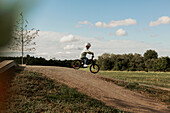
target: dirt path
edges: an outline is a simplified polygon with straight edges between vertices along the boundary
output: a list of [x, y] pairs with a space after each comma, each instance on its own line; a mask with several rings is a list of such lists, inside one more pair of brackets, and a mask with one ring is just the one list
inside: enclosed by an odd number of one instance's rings
[[33, 71], [37, 72], [42, 73], [47, 76], [58, 81], [58, 82], [63, 83], [69, 86], [70, 87], [75, 88], [79, 91], [103, 102], [107, 104], [105, 105], [113, 106], [118, 109], [125, 111], [133, 112], [138, 113], [170, 113], [170, 109], [165, 105], [160, 104], [162, 103], [158, 103], [152, 99], [149, 98], [142, 95], [123, 88], [123, 87], [118, 86], [113, 83], [109, 82], [107, 82], [96, 77], [99, 76], [99, 75], [84, 71], [80, 70], [76, 70], [69, 68], [60, 67], [44, 66], [26, 66], [25, 70]]

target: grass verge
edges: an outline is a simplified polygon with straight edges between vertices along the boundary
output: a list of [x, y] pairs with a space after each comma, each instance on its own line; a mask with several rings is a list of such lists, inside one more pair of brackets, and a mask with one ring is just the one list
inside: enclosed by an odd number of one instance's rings
[[118, 79], [123, 80], [130, 82], [135, 82], [151, 85], [163, 87], [170, 88], [170, 72], [135, 72], [119, 71], [100, 71], [99, 74], [105, 75], [110, 77]]
[[48, 113], [55, 112], [108, 112], [119, 113], [123, 113], [123, 111], [121, 111], [109, 106], [107, 106], [103, 103], [97, 100], [91, 98], [86, 95], [76, 91], [76, 89], [74, 89], [70, 88], [51, 79], [34, 72], [22, 71], [22, 72], [16, 75], [11, 84], [11, 86], [8, 92], [10, 92], [7, 94], [11, 95], [6, 105], [7, 106], [6, 111], [9, 112], [50, 112]]
[[139, 85], [139, 83], [135, 82], [127, 82], [119, 80], [111, 79], [110, 78], [98, 77], [106, 81], [115, 83], [116, 84], [120, 86], [124, 87], [133, 91], [135, 91], [144, 95], [149, 96], [147, 97], [152, 97], [153, 99], [158, 101], [161, 102], [166, 103], [164, 104], [170, 105], [170, 91], [169, 91], [158, 89], [153, 88], [145, 86]]
[[[98, 78], [102, 79], [109, 82], [112, 82], [118, 85], [126, 88], [131, 90], [142, 94], [146, 96], [151, 97], [155, 100], [162, 102], [168, 105], [170, 105], [170, 91], [163, 90], [145, 86], [138, 84], [141, 83], [151, 85], [159, 86], [163, 87], [170, 88], [170, 82], [169, 84], [170, 78], [170, 72], [136, 72], [118, 71], [100, 71], [99, 74], [107, 76], [113, 78], [113, 79], [103, 77], [99, 76]], [[82, 70], [89, 71], [88, 68], [81, 68]]]

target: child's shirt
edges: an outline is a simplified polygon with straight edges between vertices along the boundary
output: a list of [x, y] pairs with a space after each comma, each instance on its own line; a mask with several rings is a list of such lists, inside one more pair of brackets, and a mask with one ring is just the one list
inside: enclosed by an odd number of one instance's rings
[[86, 54], [89, 53], [89, 54], [93, 52], [90, 51], [85, 47], [82, 51], [80, 55], [80, 58], [86, 57]]

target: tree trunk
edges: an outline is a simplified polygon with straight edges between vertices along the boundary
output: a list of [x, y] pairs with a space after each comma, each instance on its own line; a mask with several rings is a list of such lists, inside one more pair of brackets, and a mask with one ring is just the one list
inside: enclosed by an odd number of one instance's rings
[[23, 62], [24, 58], [23, 60], [24, 54], [24, 43], [23, 38], [24, 26], [24, 20], [22, 15], [22, 66], [23, 64], [24, 60]]

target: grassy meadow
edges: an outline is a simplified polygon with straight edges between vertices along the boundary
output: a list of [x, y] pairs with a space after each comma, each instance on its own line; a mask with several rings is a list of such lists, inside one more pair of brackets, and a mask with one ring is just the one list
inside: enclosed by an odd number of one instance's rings
[[91, 98], [86, 95], [76, 91], [76, 89], [74, 89], [70, 88], [65, 85], [59, 83], [38, 73], [31, 72], [25, 71], [21, 71], [23, 72], [18, 73], [14, 79], [12, 81], [11, 86], [8, 92], [9, 92], [10, 97], [6, 104], [6, 111], [10, 113], [11, 112], [35, 112], [33, 113], [42, 112], [54, 113], [57, 112], [69, 112], [67, 113], [76, 112], [108, 112], [119, 113], [123, 113], [123, 112], [112, 107], [108, 106], [107, 106], [103, 103], [97, 100]]
[[129, 82], [134, 82], [141, 83], [145, 84], [158, 86], [163, 87], [170, 88], [170, 72], [132, 72], [128, 71], [130, 72], [124, 71], [100, 71], [99, 74], [105, 75], [110, 77], [122, 80]]
[[[99, 78], [109, 82], [112, 82], [118, 85], [119, 86], [124, 87], [128, 89], [142, 94], [150, 97], [159, 102], [162, 102], [168, 105], [170, 105], [170, 92], [165, 90], [157, 89], [150, 87], [145, 86], [138, 84], [141, 83], [151, 85], [153, 85], [163, 87], [170, 88], [170, 72], [137, 72], [125, 71], [99, 71], [99, 74], [113, 78], [114, 79], [104, 78], [100, 76], [99, 77]], [[89, 69], [87, 68], [81, 68], [82, 70], [89, 71]], [[123, 81], [120, 81], [121, 80]]]

